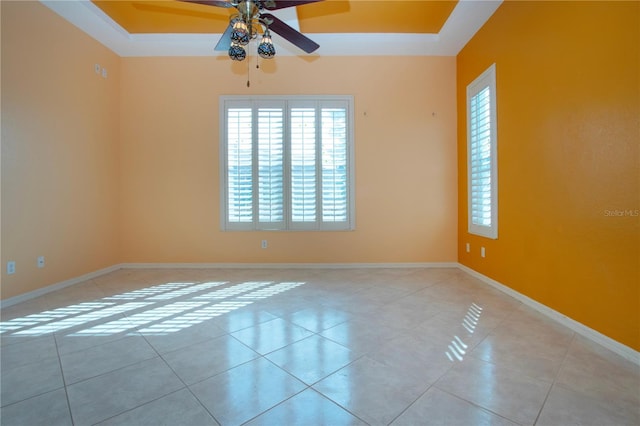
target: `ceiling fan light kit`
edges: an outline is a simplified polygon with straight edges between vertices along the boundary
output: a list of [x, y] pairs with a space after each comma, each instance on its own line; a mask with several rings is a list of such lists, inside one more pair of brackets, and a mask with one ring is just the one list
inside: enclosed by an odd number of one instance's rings
[[233, 60], [237, 61], [241, 61], [245, 59], [246, 57], [246, 51], [243, 46], [242, 46], [238, 44], [231, 44], [231, 45], [228, 52], [229, 57]]
[[233, 28], [230, 36], [232, 43], [238, 44], [244, 46], [248, 44], [250, 40], [250, 36], [247, 25], [242, 21], [238, 20], [233, 24]]
[[269, 31], [270, 30], [266, 30], [258, 47], [258, 52], [259, 56], [265, 59], [270, 59], [274, 57], [276, 53], [275, 47], [274, 47]]
[[272, 14], [263, 13], [263, 9], [274, 10], [298, 6], [324, 0], [231, 0], [227, 1], [219, 0], [180, 0], [182, 1], [224, 8], [235, 8], [238, 13], [231, 16], [229, 25], [217, 44], [215, 50], [222, 51], [227, 50], [230, 58], [236, 61], [241, 61], [246, 58], [247, 52], [244, 46], [248, 45], [252, 39], [256, 38], [259, 32], [263, 34], [257, 49], [258, 55], [265, 59], [271, 59], [277, 54], [271, 37], [270, 29], [307, 53], [311, 53], [317, 49], [319, 45]]

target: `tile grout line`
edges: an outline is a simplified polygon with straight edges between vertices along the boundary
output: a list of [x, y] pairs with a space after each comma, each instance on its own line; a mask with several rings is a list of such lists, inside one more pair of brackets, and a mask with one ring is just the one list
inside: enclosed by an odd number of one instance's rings
[[169, 394], [162, 395], [146, 402], [135, 407], [133, 407], [100, 420], [92, 424], [92, 426], [97, 426], [104, 422], [117, 417], [121, 415], [135, 410], [149, 404], [176, 393], [185, 390], [186, 386], [183, 388], [177, 389], [168, 393]]
[[[366, 354], [360, 355], [345, 365], [331, 372], [312, 383], [308, 384], [284, 368], [276, 364], [266, 356], [310, 337], [315, 336], [326, 339], [341, 346], [350, 351], [350, 349], [337, 342], [323, 336], [318, 332], [307, 329], [313, 333], [312, 335], [305, 338], [264, 354], [265, 355], [259, 354], [263, 359], [293, 378], [305, 385], [305, 388], [275, 405], [251, 418], [242, 424], [243, 425], [248, 423], [274, 409], [289, 400], [305, 391], [310, 390], [316, 393], [342, 409], [350, 415], [368, 425], [368, 423], [352, 412], [348, 409], [313, 387], [315, 385], [330, 376], [347, 367], [362, 358], [366, 356]], [[277, 317], [294, 325], [297, 325], [281, 317]]]
[[[482, 406], [475, 402], [462, 397], [438, 386], [438, 382], [450, 371], [455, 367], [456, 363], [454, 362], [447, 371], [440, 375], [440, 377], [430, 386], [451, 396], [474, 406], [484, 411], [518, 425], [523, 425], [519, 421], [505, 416], [487, 407]], [[491, 329], [473, 348], [467, 355], [481, 362], [485, 362], [497, 366], [495, 362], [491, 361], [486, 361], [480, 358], [474, 357], [472, 352], [482, 344], [482, 342], [494, 334], [496, 329], [498, 329], [500, 325], [509, 319], [517, 311], [518, 307], [524, 305], [520, 302]], [[525, 373], [525, 377], [532, 377]], [[461, 363], [465, 361], [463, 360], [458, 362]]]
[[[456, 365], [453, 361], [450, 366], [437, 377], [425, 390], [400, 413], [389, 423], [389, 425], [393, 424], [393, 423], [423, 396], [431, 389], [433, 388], [444, 391], [436, 387], [436, 385], [440, 379], [450, 371]], [[456, 395], [451, 395], [454, 396]]]
[[68, 392], [68, 388], [61, 359], [56, 333], [52, 333], [56, 349], [56, 354], [57, 354], [60, 371], [61, 376], [63, 383], [63, 387], [65, 392], [65, 396], [67, 404], [67, 408], [72, 425], [76, 424], [73, 418], [73, 414], [71, 409], [71, 405]]
[[573, 343], [576, 339], [577, 333], [573, 332], [570, 340], [567, 345], [565, 352], [556, 372], [550, 387], [545, 396], [543, 403], [542, 403], [535, 420], [533, 424], [535, 425], [537, 424], [546, 404], [549, 397], [556, 384], [558, 376], [562, 370], [563, 367], [566, 361], [571, 347]]
[[458, 399], [476, 407], [481, 410], [506, 420], [511, 423], [516, 424], [514, 425], [525, 426], [518, 421], [505, 416], [486, 407], [480, 405], [472, 401], [465, 399], [458, 395], [456, 395], [445, 389], [442, 389], [436, 386], [436, 383], [434, 383], [433, 388], [450, 396], [454, 398]]

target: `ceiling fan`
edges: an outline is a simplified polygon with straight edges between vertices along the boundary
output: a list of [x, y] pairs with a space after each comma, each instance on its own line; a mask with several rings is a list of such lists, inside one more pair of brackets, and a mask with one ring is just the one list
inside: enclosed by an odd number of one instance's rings
[[307, 53], [311, 53], [319, 48], [318, 44], [270, 13], [265, 13], [267, 11], [280, 9], [318, 2], [323, 0], [186, 0], [179, 0], [186, 2], [225, 8], [235, 8], [238, 12], [231, 15], [229, 25], [216, 45], [215, 50], [220, 51], [227, 51], [232, 60], [243, 61], [246, 56], [245, 46], [262, 31], [262, 37], [258, 47], [258, 54], [265, 59], [273, 58], [276, 52], [271, 39], [270, 30], [279, 35]]

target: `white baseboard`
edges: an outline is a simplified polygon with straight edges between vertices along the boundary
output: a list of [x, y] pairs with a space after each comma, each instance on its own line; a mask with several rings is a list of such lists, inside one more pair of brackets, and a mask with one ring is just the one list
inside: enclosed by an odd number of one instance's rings
[[81, 283], [81, 282], [98, 277], [122, 268], [121, 265], [114, 265], [109, 267], [102, 269], [77, 277], [50, 285], [39, 289], [2, 300], [0, 300], [0, 309], [20, 303], [34, 298], [39, 297], [51, 292], [62, 289], [66, 287]]
[[342, 269], [365, 268], [457, 268], [493, 287], [565, 326], [577, 333], [603, 346], [635, 364], [640, 366], [640, 352], [633, 349], [590, 328], [498, 282], [468, 267], [457, 262], [426, 262], [422, 263], [128, 263], [118, 264], [90, 273], [23, 294], [0, 301], [0, 308], [5, 308], [90, 279], [121, 269], [257, 269]]
[[472, 276], [477, 278], [489, 285], [523, 303], [524, 304], [567, 327], [577, 333], [601, 345], [628, 360], [640, 366], [640, 352], [637, 351], [577, 321], [512, 289], [462, 264], [458, 264], [459, 268]]
[[262, 269], [340, 269], [373, 268], [387, 269], [400, 268], [457, 268], [459, 264], [456, 262], [423, 262], [421, 263], [125, 263], [118, 266], [124, 269], [149, 269], [153, 268], [162, 269]]

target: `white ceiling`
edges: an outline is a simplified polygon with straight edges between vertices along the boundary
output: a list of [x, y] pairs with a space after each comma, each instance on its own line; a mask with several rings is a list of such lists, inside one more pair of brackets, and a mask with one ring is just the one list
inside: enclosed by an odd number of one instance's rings
[[[325, 56], [455, 56], [482, 26], [501, 4], [503, 0], [460, 0], [439, 34], [319, 34], [307, 35], [322, 46], [311, 55]], [[213, 49], [221, 34], [130, 34], [89, 0], [75, 0], [67, 1], [41, 0], [42, 3], [122, 57], [143, 56], [207, 56], [226, 55], [226, 52], [217, 52]], [[300, 50], [274, 34], [274, 42], [279, 56], [293, 56], [302, 54]], [[295, 8], [287, 8], [273, 13], [293, 27], [298, 28]]]

